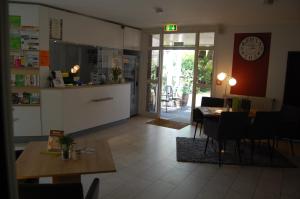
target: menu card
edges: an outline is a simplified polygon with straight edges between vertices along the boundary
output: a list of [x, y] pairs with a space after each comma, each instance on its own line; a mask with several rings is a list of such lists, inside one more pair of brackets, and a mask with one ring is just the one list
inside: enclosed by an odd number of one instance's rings
[[58, 130], [50, 130], [50, 134], [48, 140], [48, 151], [55, 152], [56, 152], [60, 151], [60, 147], [59, 138], [64, 136], [64, 131]]

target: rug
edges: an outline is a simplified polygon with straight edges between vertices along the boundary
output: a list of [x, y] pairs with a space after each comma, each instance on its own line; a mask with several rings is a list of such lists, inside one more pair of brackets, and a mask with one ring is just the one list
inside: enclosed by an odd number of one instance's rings
[[[258, 146], [256, 146], [253, 158], [253, 163], [251, 160], [251, 143], [241, 143], [241, 156], [242, 162], [240, 163], [237, 152], [235, 152], [235, 146], [234, 142], [226, 142], [226, 151], [222, 154], [223, 164], [241, 165], [250, 166], [268, 167], [289, 168], [296, 168], [297, 166], [277, 151], [274, 149], [272, 162], [271, 163], [269, 149], [267, 144], [261, 144]], [[207, 149], [206, 154], [204, 154], [206, 139], [197, 138], [194, 140], [193, 138], [177, 137], [176, 140], [177, 157], [177, 161], [182, 162], [190, 162], [209, 163], [218, 164], [219, 162], [218, 156], [217, 143], [212, 144], [210, 140]]]
[[179, 122], [163, 119], [158, 118], [153, 120], [152, 120], [146, 123], [149, 124], [155, 125], [157, 126], [161, 126], [169, 128], [177, 129], [178, 130], [185, 127], [185, 126], [189, 125], [189, 124], [181, 122]]

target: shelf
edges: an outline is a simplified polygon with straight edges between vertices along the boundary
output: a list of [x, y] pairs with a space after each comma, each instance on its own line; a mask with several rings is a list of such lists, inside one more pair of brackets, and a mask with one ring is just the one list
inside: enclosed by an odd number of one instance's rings
[[12, 104], [12, 106], [16, 106], [20, 107], [21, 106], [25, 107], [36, 106], [40, 106], [40, 104]]
[[38, 70], [41, 68], [37, 67], [18, 67], [12, 66], [11, 69], [14, 70]]
[[13, 91], [17, 91], [15, 92], [20, 91], [36, 92], [39, 92], [40, 88], [41, 87], [35, 86], [27, 86], [21, 87], [11, 86], [12, 90]]

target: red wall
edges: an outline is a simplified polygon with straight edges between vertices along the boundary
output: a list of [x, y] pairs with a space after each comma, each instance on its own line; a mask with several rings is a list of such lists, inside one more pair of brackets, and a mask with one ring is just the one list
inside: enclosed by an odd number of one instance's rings
[[[268, 71], [269, 57], [270, 49], [271, 33], [236, 33], [234, 43], [233, 61], [232, 70], [232, 76], [237, 79], [237, 84], [231, 88], [230, 94], [234, 94], [252, 96], [265, 97], [267, 84]], [[245, 60], [240, 56], [239, 51], [239, 45], [242, 40], [248, 36], [257, 36], [263, 41], [264, 45], [264, 52], [262, 56], [258, 59], [254, 61], [249, 61]]]

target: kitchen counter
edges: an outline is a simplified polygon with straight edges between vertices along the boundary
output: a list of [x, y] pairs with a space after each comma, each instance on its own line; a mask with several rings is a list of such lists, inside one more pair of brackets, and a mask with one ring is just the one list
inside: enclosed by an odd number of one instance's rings
[[126, 119], [130, 117], [130, 85], [128, 82], [123, 84], [110, 84], [86, 86], [79, 86], [59, 88], [51, 88], [41, 89], [41, 109], [42, 131], [42, 135], [49, 135], [50, 130], [64, 130], [66, 134], [73, 133], [99, 126], [115, 122]]

